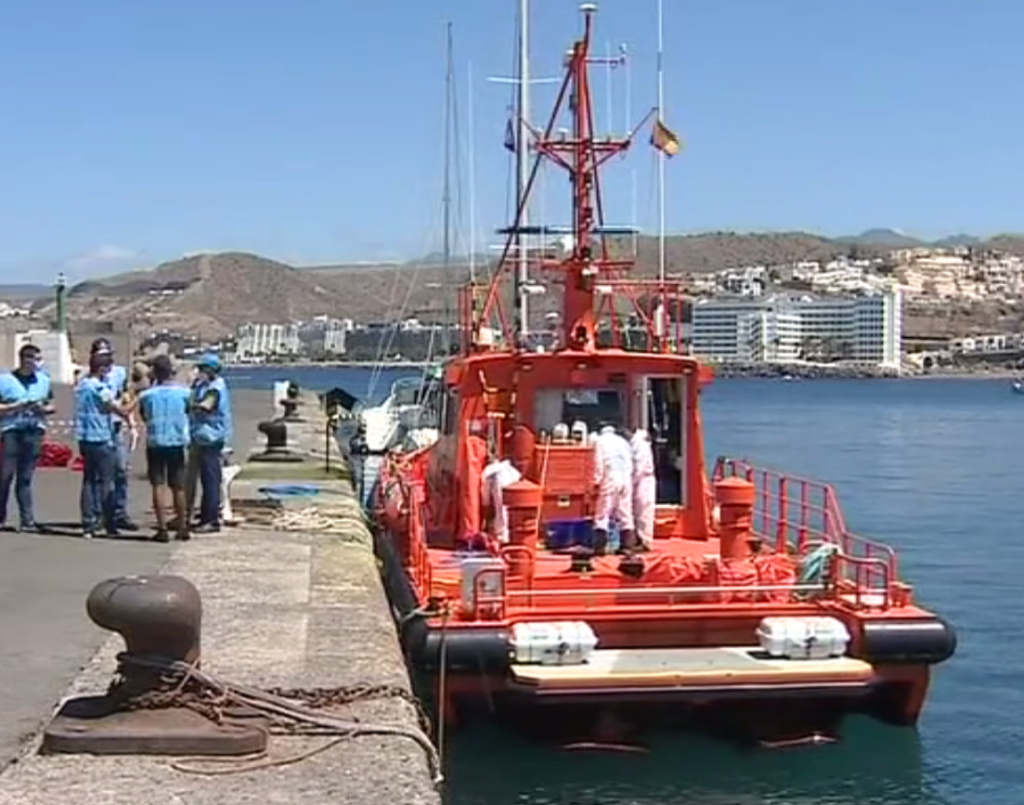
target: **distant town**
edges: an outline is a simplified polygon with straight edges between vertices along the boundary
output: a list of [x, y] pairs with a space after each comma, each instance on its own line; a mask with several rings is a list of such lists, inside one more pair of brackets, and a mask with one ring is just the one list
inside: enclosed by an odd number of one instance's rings
[[[744, 266], [686, 277], [694, 298], [684, 315], [683, 339], [692, 354], [714, 364], [806, 363], [855, 365], [897, 372], [955, 363], [959, 356], [1008, 354], [1022, 351], [1024, 332], [994, 332], [965, 337], [905, 338], [903, 323], [908, 311], [921, 316], [964, 303], [989, 303], [1024, 310], [1024, 259], [987, 249], [962, 246], [950, 248], [923, 247], [894, 249], [887, 256]], [[442, 324], [409, 317], [393, 322], [360, 322], [321, 315], [304, 322], [250, 322], [238, 327], [234, 336], [213, 344], [180, 344], [184, 353], [213, 346], [230, 362], [252, 364], [303, 361], [417, 361], [439, 356], [445, 333]], [[557, 329], [550, 316], [538, 335], [554, 339]], [[152, 332], [146, 346], [154, 346], [170, 334]], [[458, 325], [452, 325], [452, 341], [458, 338]]]
[[[1024, 258], [986, 243], [889, 247], [832, 242], [818, 239], [809, 248], [833, 250], [833, 257], [735, 265], [704, 271], [669, 273], [691, 290], [677, 335], [687, 351], [727, 373], [755, 366], [767, 371], [791, 366], [846, 368], [862, 373], [896, 374], [995, 367], [1016, 369], [1024, 354]], [[200, 255], [106, 280], [84, 282], [68, 290], [68, 320], [74, 343], [78, 332], [123, 332], [132, 353], [169, 352], [186, 359], [204, 349], [215, 349], [231, 364], [424, 361], [442, 356], [445, 344], [460, 342], [459, 324], [443, 325], [443, 297], [435, 263], [422, 277], [418, 266], [297, 269], [249, 254]], [[41, 339], [54, 320], [51, 299], [0, 301], [0, 329], [18, 336], [12, 343]], [[783, 254], [798, 253], [812, 235], [710, 235], [677, 239], [685, 245], [704, 238], [731, 245], [761, 238]], [[532, 342], [549, 347], [559, 341], [560, 321], [551, 299], [531, 309]], [[373, 320], [383, 306], [367, 306], [366, 316], [353, 311], [353, 296], [377, 291], [384, 284], [418, 303], [392, 307], [388, 316]], [[219, 313], [218, 336], [203, 336], [204, 322], [214, 322]], [[288, 319], [279, 315], [283, 309], [307, 314]], [[253, 310], [279, 311], [278, 315], [253, 316]]]

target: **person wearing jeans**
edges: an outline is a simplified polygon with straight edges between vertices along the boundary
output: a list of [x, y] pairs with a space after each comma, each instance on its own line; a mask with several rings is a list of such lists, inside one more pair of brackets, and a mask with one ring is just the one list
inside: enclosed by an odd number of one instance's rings
[[39, 348], [27, 343], [19, 351], [19, 364], [17, 368], [0, 376], [0, 447], [2, 454], [0, 461], [0, 527], [7, 529], [7, 508], [13, 484], [19, 512], [19, 531], [39, 531], [33, 511], [32, 481], [45, 429], [45, 417], [53, 412], [53, 396], [48, 376], [41, 368], [41, 354]]
[[82, 485], [80, 500], [83, 538], [92, 539], [101, 525], [109, 536], [118, 536], [118, 527], [114, 502], [114, 479], [117, 461], [117, 452], [114, 416], [128, 418], [129, 410], [119, 405], [107, 383], [107, 376], [112, 362], [109, 354], [95, 353], [90, 356], [89, 374], [77, 384], [75, 399], [75, 423], [76, 435], [83, 464]]
[[115, 363], [113, 346], [107, 338], [101, 337], [92, 342], [89, 354], [107, 356], [110, 361], [110, 366], [104, 377], [104, 383], [111, 392], [116, 403], [129, 413], [124, 417], [114, 415], [113, 423], [115, 454], [113, 500], [115, 524], [118, 530], [129, 531], [137, 531], [138, 527], [131, 519], [128, 513], [128, 490], [130, 457], [135, 448], [138, 438], [138, 432], [131, 403], [132, 394], [129, 385], [129, 375], [125, 366]]
[[209, 533], [220, 531], [221, 490], [224, 447], [231, 438], [232, 427], [230, 401], [227, 386], [220, 374], [220, 363], [216, 354], [203, 355], [197, 365], [197, 376], [193, 385], [190, 403], [190, 424], [191, 440], [187, 487], [187, 505], [190, 515], [193, 510], [197, 479], [202, 489], [199, 517], [196, 533]]

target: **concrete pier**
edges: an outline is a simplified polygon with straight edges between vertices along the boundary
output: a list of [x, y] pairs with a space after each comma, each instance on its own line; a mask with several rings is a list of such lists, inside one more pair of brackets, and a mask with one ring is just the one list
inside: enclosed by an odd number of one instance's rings
[[[235, 517], [247, 518], [243, 525], [174, 546], [162, 571], [187, 577], [201, 592], [204, 609], [202, 645], [204, 670], [220, 679], [260, 688], [341, 689], [363, 685], [384, 687], [386, 695], [324, 710], [346, 719], [416, 728], [420, 725], [390, 612], [381, 584], [369, 534], [336, 452], [324, 437], [324, 419], [310, 395], [302, 408], [307, 424], [289, 424], [289, 444], [311, 458], [299, 465], [245, 462], [231, 489]], [[172, 758], [144, 756], [37, 755], [38, 738], [26, 742], [21, 756], [0, 775], [0, 803], [15, 805], [147, 805], [151, 803], [298, 805], [331, 803], [439, 803], [425, 749], [406, 736], [355, 737], [294, 763], [288, 761], [337, 739], [274, 735], [260, 769], [240, 771], [230, 763], [191, 763], [192, 771], [176, 770]], [[111, 635], [71, 686], [68, 695], [103, 692], [110, 681], [122, 639]], [[281, 507], [270, 511], [261, 488], [270, 484], [303, 484], [317, 487], [316, 496], [280, 496]], [[256, 416], [240, 427], [254, 437]], [[324, 470], [324, 447], [331, 448], [331, 469]], [[271, 412], [269, 388], [262, 413]], [[22, 610], [28, 630], [34, 614]], [[127, 572], [122, 560], [116, 571]], [[143, 562], [138, 572], [151, 571]]]

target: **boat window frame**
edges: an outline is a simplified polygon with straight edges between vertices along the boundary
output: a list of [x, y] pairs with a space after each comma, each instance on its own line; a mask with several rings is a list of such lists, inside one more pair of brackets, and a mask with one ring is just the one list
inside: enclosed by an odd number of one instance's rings
[[[689, 486], [687, 476], [690, 468], [688, 436], [689, 422], [692, 415], [690, 408], [689, 384], [693, 379], [692, 375], [673, 373], [640, 373], [636, 376], [637, 384], [634, 388], [634, 399], [639, 416], [634, 416], [635, 428], [642, 428], [652, 437], [652, 449], [655, 453], [655, 470], [658, 483], [657, 505], [678, 506], [684, 508], [688, 506], [687, 491]], [[651, 434], [650, 407], [652, 403], [650, 399], [652, 381], [674, 381], [677, 385], [679, 393], [679, 408], [678, 412], [679, 428], [678, 454], [682, 459], [682, 468], [679, 472], [678, 500], [664, 500], [660, 493], [662, 488], [662, 479], [658, 477], [658, 449]]]
[[[617, 422], [624, 427], [628, 424], [629, 414], [629, 404], [627, 390], [619, 383], [608, 383], [600, 387], [559, 386], [541, 386], [533, 389], [532, 414], [532, 425], [535, 433], [547, 432], [552, 433], [555, 425], [562, 423], [571, 428], [575, 419], [570, 420], [565, 415], [567, 400], [567, 395], [576, 392], [614, 393], [617, 397]], [[559, 394], [561, 409], [558, 421], [546, 427], [539, 422], [541, 407], [537, 402], [541, 394]], [[587, 424], [588, 433], [599, 431], [600, 421]], [[600, 414], [600, 401], [596, 406]]]

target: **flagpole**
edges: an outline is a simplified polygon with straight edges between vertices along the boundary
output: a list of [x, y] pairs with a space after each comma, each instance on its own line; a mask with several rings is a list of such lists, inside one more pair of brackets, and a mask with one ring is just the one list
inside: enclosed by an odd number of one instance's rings
[[[665, 161], [666, 155], [663, 149], [658, 149], [659, 220], [659, 281], [664, 284], [665, 278]], [[657, 47], [657, 81], [658, 103], [658, 122], [663, 123], [665, 119], [664, 112], [663, 50], [663, 0], [658, 0], [657, 7], [658, 42]]]

